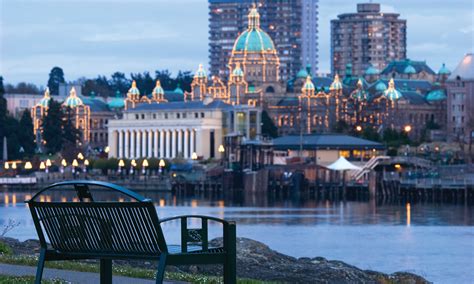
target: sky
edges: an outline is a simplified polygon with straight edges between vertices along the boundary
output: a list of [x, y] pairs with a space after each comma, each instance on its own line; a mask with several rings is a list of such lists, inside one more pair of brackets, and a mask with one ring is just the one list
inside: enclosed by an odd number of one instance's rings
[[[175, 74], [179, 70], [195, 71], [200, 63], [208, 65], [208, 2], [204, 0], [80, 0], [0, 0], [0, 73], [6, 83], [31, 82], [41, 86], [46, 85], [49, 72], [55, 65], [63, 68], [66, 81], [73, 81], [81, 77], [109, 76], [116, 71], [130, 73], [168, 69]], [[465, 54], [474, 51], [474, 0], [380, 0], [382, 11], [401, 13], [401, 18], [407, 20], [408, 58], [415, 60], [425, 60], [436, 72], [444, 62], [452, 71]], [[339, 13], [356, 12], [357, 0], [319, 0], [319, 68], [321, 72], [329, 72], [330, 20], [336, 18]]]

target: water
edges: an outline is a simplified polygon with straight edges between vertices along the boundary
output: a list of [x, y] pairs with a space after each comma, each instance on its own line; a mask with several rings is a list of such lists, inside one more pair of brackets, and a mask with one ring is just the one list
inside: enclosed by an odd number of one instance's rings
[[[297, 257], [309, 257], [322, 256], [329, 259], [341, 260], [364, 269], [368, 269], [391, 273], [398, 271], [409, 271], [423, 276], [436, 283], [474, 283], [474, 207], [461, 205], [437, 204], [377, 204], [373, 201], [357, 202], [353, 201], [343, 202], [320, 201], [308, 196], [291, 196], [281, 197], [258, 195], [228, 194], [230, 196], [195, 196], [173, 195], [169, 193], [142, 193], [156, 202], [158, 214], [161, 218], [185, 214], [199, 214], [231, 219], [237, 221], [237, 233], [239, 237], [246, 237], [260, 241], [280, 252]], [[22, 201], [31, 197], [31, 192], [16, 192], [0, 193], [0, 229], [10, 219], [20, 222], [19, 226], [6, 235], [23, 240], [37, 237], [29, 212]], [[169, 243], [177, 243], [179, 239], [179, 225], [177, 221], [164, 226], [166, 236]], [[218, 236], [220, 227], [210, 225], [210, 238]], [[61, 193], [61, 197], [72, 198], [68, 193]], [[57, 199], [59, 195], [52, 195], [45, 198]], [[102, 195], [107, 199], [112, 199], [106, 195]]]

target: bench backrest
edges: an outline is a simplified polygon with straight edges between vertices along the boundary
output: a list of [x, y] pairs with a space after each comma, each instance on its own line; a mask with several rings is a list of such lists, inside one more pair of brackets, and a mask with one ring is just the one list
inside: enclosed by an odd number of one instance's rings
[[133, 255], [158, 255], [162, 252], [166, 252], [167, 248], [154, 206], [151, 201], [144, 199], [138, 202], [37, 202], [32, 199], [28, 203], [42, 246], [46, 246], [45, 235], [54, 249], [59, 252], [92, 255], [104, 254], [128, 256]]

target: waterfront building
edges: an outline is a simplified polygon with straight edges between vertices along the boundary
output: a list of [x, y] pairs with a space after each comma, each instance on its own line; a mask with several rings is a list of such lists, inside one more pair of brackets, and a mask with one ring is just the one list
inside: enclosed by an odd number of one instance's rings
[[39, 103], [42, 99], [44, 95], [36, 94], [12, 94], [8, 93], [3, 95], [7, 102], [7, 109], [10, 115], [15, 116], [13, 117], [19, 118], [25, 109], [31, 110], [33, 106]]
[[446, 82], [448, 95], [447, 104], [447, 111], [448, 125], [447, 129], [450, 140], [470, 142], [474, 141], [474, 58], [474, 53], [467, 53], [458, 65], [449, 76], [448, 80]]
[[209, 50], [210, 72], [215, 75], [227, 80], [232, 72], [227, 66], [232, 52], [235, 48], [235, 40], [248, 26], [248, 7], [257, 1], [259, 10], [261, 29], [266, 31], [273, 40], [274, 46], [280, 59], [280, 77], [284, 80], [294, 77], [302, 67], [309, 66], [312, 74], [316, 74], [318, 65], [318, 0], [274, 0], [270, 1], [262, 0], [258, 1], [250, 0], [209, 0]]
[[364, 3], [362, 4], [357, 4], [357, 13], [346, 13], [338, 15], [339, 18], [331, 21], [331, 70], [332, 74], [342, 74], [345, 70], [347, 64], [352, 64], [352, 71], [355, 76], [362, 76], [369, 66], [373, 66], [379, 70], [383, 70], [390, 61], [406, 59], [406, 20], [399, 19], [399, 14], [382, 12], [378, 3]]
[[[126, 101], [129, 105], [120, 119], [111, 120], [108, 126], [110, 151], [109, 156], [121, 158], [176, 158], [180, 157], [187, 159], [200, 157], [206, 159], [219, 157], [219, 148], [224, 142], [224, 135], [238, 135], [247, 140], [257, 139], [261, 134], [261, 109], [252, 106], [242, 105], [234, 106], [212, 97], [204, 89], [202, 97], [196, 95], [195, 100], [167, 102], [161, 99], [152, 99], [140, 95], [134, 83], [128, 93]], [[197, 72], [194, 80], [201, 80], [204, 74]]]
[[[84, 97], [77, 95], [75, 88], [71, 87], [69, 96], [65, 98], [61, 105], [66, 119], [72, 120], [75, 127], [80, 133], [80, 144], [93, 148], [98, 148], [102, 149], [107, 146], [108, 140], [107, 126], [110, 119], [116, 115], [116, 112], [112, 111], [108, 104], [93, 95], [89, 97]], [[35, 138], [39, 149], [41, 149], [45, 142], [42, 138], [42, 123], [44, 118], [47, 114], [51, 98], [48, 87], [42, 99], [32, 108], [32, 114]]]

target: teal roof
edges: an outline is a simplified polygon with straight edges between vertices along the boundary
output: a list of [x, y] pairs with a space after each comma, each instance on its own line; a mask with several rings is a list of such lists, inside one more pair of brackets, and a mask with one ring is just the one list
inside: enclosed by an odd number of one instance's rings
[[417, 73], [415, 69], [412, 65], [408, 65], [404, 70], [404, 73], [407, 74], [415, 74]]
[[306, 69], [301, 69], [297, 74], [297, 76], [295, 77], [300, 78], [305, 78], [309, 75]]
[[196, 78], [206, 78], [207, 76], [206, 71], [204, 69], [202, 64], [199, 64], [198, 70], [196, 72], [194, 76]]
[[451, 73], [451, 72], [445, 65], [445, 63], [443, 63], [441, 68], [439, 69], [438, 74], [441, 75], [450, 75]]
[[447, 97], [445, 91], [446, 90], [441, 89], [438, 89], [431, 91], [427, 94], [426, 99], [426, 100], [431, 101], [436, 101], [445, 100]]
[[392, 100], [397, 100], [401, 98], [402, 97], [402, 93], [395, 88], [394, 80], [392, 78], [389, 83], [389, 86], [387, 90], [385, 90], [384, 95], [385, 96], [389, 99]]
[[184, 94], [184, 92], [178, 85], [177, 88], [173, 91], [176, 93], [180, 94]]
[[306, 79], [306, 81], [304, 85], [303, 86], [302, 90], [315, 90], [315, 87], [312, 81], [310, 76], [307, 76]]
[[44, 107], [42, 108], [47, 108], [49, 107], [49, 103], [51, 99], [50, 95], [49, 88], [46, 88], [44, 95], [44, 97], [39, 101], [37, 105]]
[[371, 65], [365, 72], [365, 75], [377, 75], [381, 72], [378, 69]]
[[160, 86], [162, 85], [158, 85], [153, 89], [152, 94], [164, 94], [164, 89]]
[[83, 105], [83, 101], [77, 96], [74, 87], [73, 87], [70, 92], [70, 94], [67, 98], [62, 104], [68, 107], [74, 108], [78, 106]]
[[136, 83], [134, 79], [132, 82], [132, 87], [129, 89], [127, 94], [134, 95], [140, 95], [140, 91], [139, 90], [136, 86]]
[[376, 89], [376, 91], [383, 92], [387, 89], [387, 87], [385, 83], [381, 81], [377, 83], [375, 87]]
[[330, 86], [330, 90], [341, 90], [343, 87], [342, 82], [340, 80], [338, 75], [336, 74], [334, 78], [334, 80], [331, 84]]
[[109, 108], [114, 109], [118, 109], [123, 108], [125, 107], [125, 103], [123, 98], [117, 97], [114, 98], [108, 102], [108, 104]]
[[276, 50], [272, 40], [269, 35], [265, 32], [258, 28], [252, 28], [243, 32], [237, 39], [234, 45], [233, 51], [238, 51], [257, 52], [264, 51], [269, 51]]

